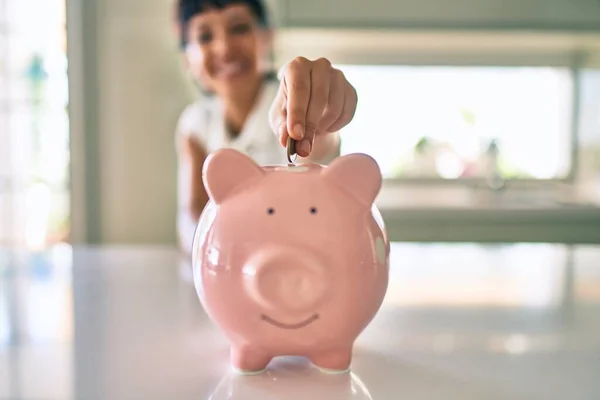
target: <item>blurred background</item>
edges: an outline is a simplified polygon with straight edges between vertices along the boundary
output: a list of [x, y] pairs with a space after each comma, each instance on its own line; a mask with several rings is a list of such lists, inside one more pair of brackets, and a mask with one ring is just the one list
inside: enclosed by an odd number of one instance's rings
[[[378, 201], [394, 241], [475, 241], [600, 242], [600, 2], [596, 0], [426, 0], [302, 0], [269, 0], [271, 17], [276, 27], [276, 61], [279, 66], [295, 56], [326, 57], [344, 71], [360, 93], [356, 118], [343, 132], [343, 153], [361, 151], [373, 155], [379, 163], [387, 180]], [[172, 23], [171, 0], [0, 0], [0, 244], [35, 249], [62, 242], [105, 244], [175, 244], [176, 172], [174, 129], [181, 110], [198, 96], [183, 68]]]

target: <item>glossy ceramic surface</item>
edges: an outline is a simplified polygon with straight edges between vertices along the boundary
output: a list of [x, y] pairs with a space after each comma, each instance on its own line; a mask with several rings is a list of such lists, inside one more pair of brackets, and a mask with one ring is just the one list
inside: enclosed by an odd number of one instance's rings
[[177, 249], [168, 247], [111, 247], [71, 248], [64, 245], [40, 254], [0, 250], [0, 400], [220, 400], [231, 399], [256, 400], [365, 400], [409, 399], [414, 400], [587, 400], [600, 399], [600, 247], [533, 244], [496, 245], [456, 244], [391, 244], [389, 288], [379, 313], [357, 339], [351, 374], [325, 375], [302, 359], [276, 359], [266, 373], [254, 377], [232, 374], [228, 360], [229, 342], [203, 311], [193, 286], [179, 275], [190, 270]]
[[234, 150], [227, 149], [211, 154], [205, 163], [204, 181], [211, 200], [199, 222], [193, 249], [194, 280], [205, 311], [231, 341], [231, 363], [236, 371], [251, 374], [263, 372], [274, 357], [288, 355], [308, 357], [321, 371], [328, 373], [347, 372], [350, 368], [354, 341], [373, 318], [381, 305], [388, 285], [389, 244], [383, 223], [373, 203], [381, 186], [382, 178], [378, 166], [370, 156], [359, 154], [342, 156], [327, 167], [316, 165], [258, 167], [250, 158]]

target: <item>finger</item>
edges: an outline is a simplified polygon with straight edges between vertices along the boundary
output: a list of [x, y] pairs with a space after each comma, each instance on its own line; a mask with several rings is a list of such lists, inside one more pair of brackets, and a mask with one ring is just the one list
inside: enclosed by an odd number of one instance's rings
[[286, 105], [287, 101], [283, 84], [281, 85], [276, 99], [269, 110], [269, 123], [273, 133], [277, 135], [278, 139], [282, 146], [286, 146], [288, 137], [287, 130], [287, 118]]
[[288, 137], [289, 137], [287, 129], [287, 116], [285, 112], [282, 112], [276, 119], [275, 123], [276, 125], [275, 132], [277, 133], [279, 140], [280, 144], [285, 147], [287, 144]]
[[328, 102], [327, 106], [326, 106], [317, 130], [319, 132], [329, 132], [331, 127], [340, 117], [343, 111], [346, 92], [345, 88], [346, 86], [346, 81], [342, 72], [336, 69], [335, 69], [330, 72], [330, 86]]
[[356, 111], [357, 103], [357, 95], [356, 90], [352, 86], [348, 84], [345, 91], [344, 102], [343, 110], [339, 118], [329, 127], [328, 131], [333, 132], [338, 131], [348, 124], [354, 117]]
[[314, 62], [310, 73], [311, 87], [310, 97], [306, 117], [304, 140], [298, 144], [298, 155], [305, 157], [310, 154], [313, 143], [316, 130], [328, 101], [330, 85], [330, 80], [331, 64], [327, 59], [321, 58]]
[[306, 115], [310, 98], [311, 85], [310, 80], [310, 62], [306, 59], [302, 57], [298, 57], [288, 64], [284, 77], [284, 81], [287, 99], [287, 129], [288, 133], [293, 139], [300, 140], [304, 138], [304, 134], [306, 121]]

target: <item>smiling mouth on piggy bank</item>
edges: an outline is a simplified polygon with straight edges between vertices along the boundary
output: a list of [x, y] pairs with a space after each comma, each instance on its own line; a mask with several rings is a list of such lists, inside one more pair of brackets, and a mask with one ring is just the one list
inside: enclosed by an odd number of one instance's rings
[[305, 320], [298, 323], [292, 324], [286, 324], [278, 321], [264, 314], [261, 314], [261, 319], [266, 322], [279, 328], [284, 329], [299, 329], [305, 327], [319, 318], [318, 314], [314, 314]]

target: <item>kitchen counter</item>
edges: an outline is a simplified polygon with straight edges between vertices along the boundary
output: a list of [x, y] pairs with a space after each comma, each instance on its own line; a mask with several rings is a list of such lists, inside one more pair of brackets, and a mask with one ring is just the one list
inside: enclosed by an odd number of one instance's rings
[[521, 188], [498, 192], [494, 192], [486, 188], [476, 189], [461, 185], [435, 186], [401, 185], [391, 185], [384, 188], [376, 202], [386, 223], [391, 239], [397, 241], [421, 242], [426, 241], [449, 242], [498, 242], [575, 243], [600, 244], [600, 201], [594, 197], [580, 195], [570, 186], [550, 186], [525, 189]]
[[203, 311], [192, 284], [184, 277], [188, 267], [175, 249], [168, 247], [80, 247], [58, 246], [41, 254], [0, 250], [0, 399], [84, 399], [197, 399], [293, 399], [335, 400], [340, 399], [461, 399], [552, 399], [587, 400], [600, 398], [600, 246], [574, 246], [522, 243], [506, 245], [393, 243], [392, 248], [389, 290], [379, 313], [357, 341], [351, 374], [334, 376], [321, 374], [300, 358], [277, 358], [261, 376], [238, 376], [229, 372], [227, 342]]

